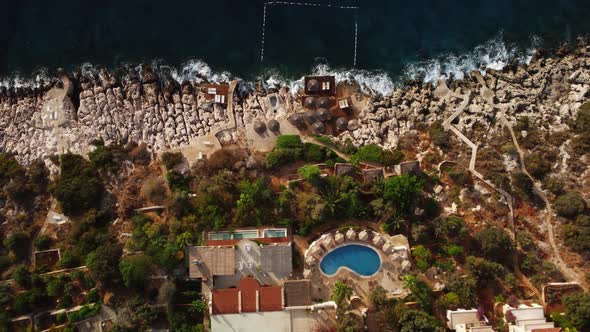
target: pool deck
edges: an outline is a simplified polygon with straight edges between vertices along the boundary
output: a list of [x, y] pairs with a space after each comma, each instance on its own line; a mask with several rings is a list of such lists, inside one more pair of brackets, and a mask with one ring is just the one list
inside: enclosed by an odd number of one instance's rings
[[[409, 272], [411, 266], [402, 266], [410, 261], [395, 256], [395, 249], [393, 254], [384, 252], [379, 246], [374, 246], [370, 240], [347, 239], [343, 242], [335, 245], [328, 248], [324, 247], [319, 253], [312, 254], [310, 249], [306, 250], [307, 254], [317, 257], [317, 262], [306, 267], [306, 276], [311, 280], [311, 292], [313, 300], [324, 300], [329, 298], [332, 290], [336, 282], [341, 281], [349, 285], [353, 290], [354, 294], [362, 298], [367, 304], [369, 298], [370, 292], [378, 285], [382, 286], [387, 292], [388, 297], [395, 298], [402, 298], [408, 295], [408, 291], [404, 288], [404, 284], [401, 277]], [[328, 253], [337, 248], [348, 244], [355, 244], [368, 246], [375, 250], [378, 254], [381, 260], [381, 266], [377, 272], [370, 276], [362, 276], [351, 270], [346, 268], [341, 268], [333, 275], [326, 275], [321, 271], [320, 266], [321, 259]], [[401, 235], [392, 236], [388, 236], [384, 234], [377, 233], [393, 247], [405, 247], [405, 254], [410, 255], [408, 240]], [[321, 238], [313, 242], [310, 246], [317, 246]], [[375, 233], [369, 232], [373, 238]]]

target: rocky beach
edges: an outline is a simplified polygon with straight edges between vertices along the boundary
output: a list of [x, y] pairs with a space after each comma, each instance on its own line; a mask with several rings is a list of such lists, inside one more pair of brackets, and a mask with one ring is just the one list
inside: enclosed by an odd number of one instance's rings
[[[244, 140], [247, 127], [257, 120], [284, 119], [291, 114], [304, 110], [299, 97], [300, 91], [290, 91], [287, 87], [267, 88], [259, 81], [257, 88], [251, 88], [244, 82], [234, 82], [229, 107], [206, 99], [202, 83], [175, 81], [170, 75], [160, 74], [147, 65], [130, 69], [122, 78], [106, 70], [99, 70], [83, 75], [76, 71], [40, 88], [32, 89], [1, 88], [0, 93], [0, 150], [15, 153], [20, 161], [29, 163], [36, 159], [67, 151], [84, 154], [92, 149], [91, 141], [100, 139], [107, 143], [135, 141], [144, 144], [155, 153], [187, 146], [202, 137], [223, 132], [218, 138], [222, 144]], [[338, 82], [357, 92], [353, 96], [356, 104], [355, 119], [334, 140], [342, 143], [349, 137], [356, 146], [374, 143], [387, 148], [396, 148], [400, 137], [445, 119], [456, 110], [463, 101], [459, 94], [469, 97], [463, 114], [454, 125], [468, 136], [484, 137], [499, 128], [497, 120], [497, 105], [501, 105], [507, 120], [514, 121], [520, 116], [528, 115], [539, 129], [547, 131], [563, 131], [586, 96], [590, 86], [590, 49], [585, 40], [580, 39], [577, 46], [571, 49], [563, 48], [554, 52], [540, 50], [529, 65], [508, 65], [502, 71], [488, 70], [482, 75], [478, 72], [468, 73], [463, 80], [440, 81], [437, 85], [412, 83], [385, 96], [360, 93], [354, 82]], [[265, 96], [278, 93], [282, 107], [272, 107], [266, 101]]]

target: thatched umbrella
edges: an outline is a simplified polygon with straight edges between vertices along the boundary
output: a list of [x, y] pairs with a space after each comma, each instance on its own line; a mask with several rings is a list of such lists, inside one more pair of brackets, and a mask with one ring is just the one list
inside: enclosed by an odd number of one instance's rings
[[279, 132], [280, 128], [280, 125], [278, 121], [274, 119], [270, 119], [272, 120], [268, 121], [267, 126], [269, 130], [276, 133]]
[[318, 134], [324, 134], [325, 132], [325, 127], [323, 123], [321, 122], [316, 122], [312, 124], [311, 128], [313, 132], [313, 133]]
[[382, 236], [378, 234], [376, 234], [373, 238], [372, 242], [375, 247], [379, 248], [383, 243], [384, 242]]
[[344, 117], [339, 117], [336, 121], [335, 125], [338, 130], [341, 131], [347, 130], [348, 126], [348, 120]]
[[363, 241], [367, 241], [368, 239], [368, 232], [366, 230], [362, 230], [358, 235], [359, 236], [359, 240]]
[[321, 97], [316, 100], [316, 106], [319, 108], [329, 108], [331, 103], [329, 98], [325, 97]]
[[344, 240], [344, 234], [343, 234], [339, 231], [337, 231], [334, 238], [335, 238], [335, 242], [338, 243], [342, 243]]
[[312, 110], [309, 110], [305, 112], [304, 111], [303, 116], [304, 118], [307, 123], [311, 125], [317, 121], [317, 115], [316, 111]]
[[262, 134], [266, 131], [266, 125], [261, 121], [255, 121], [253, 127], [256, 132], [261, 135]]
[[347, 127], [349, 131], [353, 131], [357, 130], [360, 126], [358, 122], [359, 121], [352, 119], [354, 120], [349, 121]]
[[346, 232], [346, 238], [349, 240], [356, 240], [357, 236], [357, 234], [355, 230], [351, 228]]
[[317, 111], [317, 115], [320, 121], [329, 121], [331, 118], [331, 114], [329, 110], [325, 108], [319, 108]]
[[401, 272], [405, 274], [405, 273], [409, 273], [411, 269], [411, 265], [410, 261], [406, 260], [403, 260], [401, 264]]
[[326, 248], [331, 248], [335, 244], [334, 239], [332, 235], [332, 234], [327, 233], [329, 234], [324, 234], [323, 239], [323, 243]]
[[386, 243], [381, 247], [383, 248], [381, 248], [383, 252], [387, 254], [391, 253], [392, 249], [393, 249], [392, 245], [388, 242], [384, 242]]
[[304, 107], [310, 109], [316, 108], [314, 107], [316, 106], [315, 104], [316, 98], [312, 96], [309, 96], [304, 99]]
[[308, 255], [305, 260], [306, 264], [310, 265], [308, 266], [313, 266], [317, 263], [317, 259], [312, 255]]
[[309, 92], [311, 92], [316, 93], [320, 91], [320, 84], [318, 80], [316, 79], [310, 79], [307, 83], [306, 87]]
[[300, 128], [304, 127], [305, 125], [304, 119], [302, 115], [297, 113], [295, 114], [293, 114], [288, 117], [288, 121], [294, 126]]
[[319, 244], [317, 243], [311, 247], [310, 251], [310, 255], [315, 255], [321, 252], [321, 248]]

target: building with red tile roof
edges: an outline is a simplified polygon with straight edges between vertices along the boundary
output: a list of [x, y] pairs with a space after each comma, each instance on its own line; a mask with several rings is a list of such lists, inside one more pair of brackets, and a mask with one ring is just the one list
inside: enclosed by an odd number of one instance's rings
[[284, 306], [283, 299], [283, 291], [281, 286], [262, 286], [253, 277], [246, 277], [239, 282], [236, 288], [222, 289], [216, 289], [212, 291], [212, 315], [223, 314], [230, 314], [250, 312], [282, 311]]

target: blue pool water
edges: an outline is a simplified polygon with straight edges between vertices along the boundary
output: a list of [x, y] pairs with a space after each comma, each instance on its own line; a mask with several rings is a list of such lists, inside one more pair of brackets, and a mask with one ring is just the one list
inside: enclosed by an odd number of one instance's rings
[[373, 249], [369, 247], [361, 245], [350, 244], [335, 249], [324, 256], [320, 263], [320, 267], [323, 273], [327, 275], [334, 275], [340, 267], [346, 267], [362, 276], [370, 276], [377, 272], [381, 264], [380, 258], [377, 252]]

